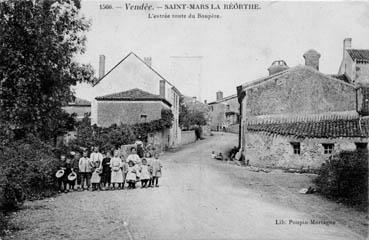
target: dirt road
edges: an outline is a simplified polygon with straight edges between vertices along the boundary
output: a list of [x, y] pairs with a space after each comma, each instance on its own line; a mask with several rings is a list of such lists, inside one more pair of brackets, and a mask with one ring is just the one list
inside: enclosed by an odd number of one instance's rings
[[[254, 173], [237, 166], [214, 160], [209, 158], [211, 150], [218, 150], [237, 145], [237, 136], [228, 134], [214, 136], [162, 156], [164, 168], [159, 188], [94, 192], [75, 192], [61, 195], [53, 199], [27, 203], [24, 210], [17, 213], [13, 221], [23, 229], [14, 233], [9, 239], [295, 239], [364, 239], [363, 227], [355, 228], [358, 218], [350, 219], [344, 211], [338, 211], [336, 203], [330, 203], [319, 196], [295, 194], [296, 190], [306, 183], [308, 176], [291, 174], [287, 175], [277, 171], [270, 173]], [[311, 220], [334, 222], [330, 224], [311, 224]]]

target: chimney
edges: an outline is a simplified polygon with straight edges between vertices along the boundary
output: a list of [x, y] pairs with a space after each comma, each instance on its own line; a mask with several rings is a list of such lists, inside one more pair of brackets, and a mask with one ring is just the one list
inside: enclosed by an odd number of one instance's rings
[[278, 60], [274, 61], [268, 69], [269, 72], [269, 76], [285, 70], [289, 68], [284, 60]]
[[317, 70], [319, 70], [319, 59], [321, 55], [315, 50], [311, 49], [305, 53], [304, 54], [303, 56], [305, 60], [305, 65], [308, 66], [309, 66]]
[[207, 104], [207, 100], [204, 100], [204, 104]]
[[100, 55], [99, 58], [99, 79], [101, 79], [105, 74], [105, 55]]
[[352, 39], [353, 38], [345, 38], [343, 42], [343, 57], [345, 56], [345, 52], [347, 49], [351, 49]]
[[218, 101], [222, 99], [223, 99], [223, 92], [222, 91], [218, 91], [217, 93], [216, 91], [216, 100]]
[[165, 99], [165, 80], [160, 80], [159, 86], [160, 84], [159, 89], [159, 93], [161, 97]]
[[149, 66], [150, 68], [152, 63], [152, 58], [150, 57], [144, 57], [144, 60], [145, 64]]

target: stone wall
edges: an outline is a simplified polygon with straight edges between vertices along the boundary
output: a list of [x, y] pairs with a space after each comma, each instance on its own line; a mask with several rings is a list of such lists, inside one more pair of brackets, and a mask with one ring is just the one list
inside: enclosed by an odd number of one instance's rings
[[181, 145], [183, 145], [195, 142], [196, 140], [196, 138], [195, 131], [182, 131], [181, 134]]
[[337, 111], [345, 111], [356, 110], [356, 95], [354, 87], [339, 80], [327, 77], [310, 68], [301, 66], [296, 68], [286, 75], [272, 79], [246, 89], [246, 96], [243, 101], [247, 104], [243, 117], [279, 114], [316, 114]]
[[162, 118], [161, 117], [161, 110], [164, 108], [169, 108], [167, 105], [160, 101], [97, 101], [97, 125], [103, 127], [108, 127], [114, 124], [121, 124], [119, 123], [128, 124], [134, 124], [143, 122], [143, 118], [141, 118], [141, 115], [146, 115], [146, 122], [148, 122]]
[[[281, 136], [274, 136], [261, 133], [246, 132], [245, 137], [245, 150], [244, 148], [245, 159], [249, 161], [250, 165], [262, 167], [293, 168], [309, 167], [314, 169], [318, 168], [329, 158], [330, 154], [324, 154], [324, 148], [321, 143], [334, 143], [334, 149], [333, 154], [345, 150], [355, 150], [356, 148], [355, 141], [361, 141], [353, 139], [349, 140], [339, 139], [308, 139], [302, 140]], [[293, 148], [290, 142], [300, 142], [301, 150], [300, 154], [294, 154]]]
[[226, 112], [233, 112], [237, 114], [239, 114], [239, 105], [237, 97], [235, 95], [235, 97], [228, 99], [215, 102], [211, 104], [209, 104], [210, 108], [209, 115], [210, 122], [210, 126], [211, 130], [216, 131], [220, 130], [223, 128], [221, 127], [226, 127], [231, 124], [233, 124], [237, 122], [237, 117], [236, 115], [232, 116], [230, 115], [227, 119], [226, 114]]

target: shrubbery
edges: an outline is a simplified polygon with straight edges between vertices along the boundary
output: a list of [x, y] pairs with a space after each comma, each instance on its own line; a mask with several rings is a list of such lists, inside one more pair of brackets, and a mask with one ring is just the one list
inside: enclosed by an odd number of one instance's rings
[[20, 206], [25, 199], [36, 199], [48, 196], [54, 192], [55, 182], [54, 174], [58, 167], [58, 160], [55, 158], [51, 147], [33, 136], [32, 134], [23, 139], [6, 144], [0, 145], [0, 204], [2, 209], [6, 211], [12, 210]]
[[319, 192], [329, 198], [337, 200], [352, 206], [356, 206], [362, 209], [366, 210], [368, 201], [368, 154], [365, 152], [345, 151], [333, 156], [323, 164], [315, 181]]
[[134, 143], [138, 139], [145, 142], [147, 141], [148, 134], [156, 131], [160, 131], [164, 129], [172, 127], [173, 115], [170, 109], [163, 109], [161, 112], [161, 118], [156, 120], [144, 123], [140, 123], [132, 125], [128, 125], [124, 124], [118, 125], [115, 124], [107, 128], [97, 127], [96, 125], [92, 126], [90, 120], [87, 115], [78, 125], [77, 128], [77, 132], [76, 139], [72, 140], [69, 144], [71, 149], [77, 150], [81, 148], [89, 149], [93, 146], [99, 146], [101, 150], [105, 150], [118, 147], [122, 145]]

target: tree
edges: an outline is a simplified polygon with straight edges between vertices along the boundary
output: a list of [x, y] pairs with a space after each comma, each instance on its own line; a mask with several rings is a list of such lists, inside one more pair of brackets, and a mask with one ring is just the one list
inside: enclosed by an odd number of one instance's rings
[[94, 72], [91, 65], [80, 64], [75, 61], [75, 56], [84, 53], [86, 38], [84, 34], [90, 27], [90, 22], [79, 15], [80, 4], [79, 0], [49, 1], [10, 0], [0, 2], [0, 120], [9, 124], [21, 136], [26, 132], [31, 132], [44, 139], [54, 138], [56, 134], [68, 127], [69, 122], [65, 118], [66, 116], [61, 107], [74, 98], [70, 87], [80, 82], [94, 82]]
[[200, 111], [196, 109], [191, 109], [193, 110], [188, 109], [187, 105], [183, 102], [183, 97], [182, 99], [181, 97], [180, 102], [179, 122], [181, 128], [184, 129], [189, 129], [200, 126], [206, 125], [207, 123], [204, 113], [205, 112]]

